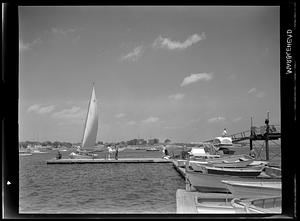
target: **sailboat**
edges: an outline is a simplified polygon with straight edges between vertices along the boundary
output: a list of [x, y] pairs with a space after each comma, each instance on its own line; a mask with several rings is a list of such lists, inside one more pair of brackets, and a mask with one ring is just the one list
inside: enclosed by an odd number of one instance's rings
[[91, 96], [89, 102], [88, 109], [86, 117], [85, 124], [83, 132], [82, 143], [81, 147], [79, 147], [75, 153], [73, 151], [70, 155], [70, 158], [75, 159], [89, 159], [94, 158], [98, 155], [94, 153], [93, 148], [95, 147], [98, 129], [98, 118], [97, 101], [95, 93], [94, 84], [93, 85]]

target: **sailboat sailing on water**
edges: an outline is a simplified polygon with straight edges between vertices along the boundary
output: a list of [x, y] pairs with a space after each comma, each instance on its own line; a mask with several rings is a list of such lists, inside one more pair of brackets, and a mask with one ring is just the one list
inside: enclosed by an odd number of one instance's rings
[[97, 101], [94, 87], [94, 83], [93, 86], [91, 96], [89, 102], [87, 114], [84, 127], [81, 148], [77, 149], [76, 153], [72, 152], [70, 155], [70, 158], [93, 158], [97, 156], [97, 154], [93, 154], [91, 149], [95, 148], [98, 129], [98, 116]]

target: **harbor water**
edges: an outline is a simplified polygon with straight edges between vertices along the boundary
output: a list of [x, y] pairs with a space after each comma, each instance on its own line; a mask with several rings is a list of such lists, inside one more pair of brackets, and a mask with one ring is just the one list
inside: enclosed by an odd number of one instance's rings
[[[147, 163], [111, 164], [89, 164], [47, 165], [46, 161], [56, 156], [56, 151], [51, 150], [46, 153], [35, 153], [31, 156], [20, 156], [19, 159], [20, 182], [19, 187], [19, 213], [33, 213], [52, 214], [63, 213], [82, 214], [133, 213], [137, 214], [146, 213], [158, 213], [165, 214], [176, 213], [176, 190], [185, 188], [185, 182], [174, 169], [172, 164]], [[126, 150], [119, 153], [119, 157], [161, 157], [161, 152], [156, 151], [130, 150]], [[64, 159], [72, 151], [62, 152]], [[99, 157], [104, 157], [104, 153]]]

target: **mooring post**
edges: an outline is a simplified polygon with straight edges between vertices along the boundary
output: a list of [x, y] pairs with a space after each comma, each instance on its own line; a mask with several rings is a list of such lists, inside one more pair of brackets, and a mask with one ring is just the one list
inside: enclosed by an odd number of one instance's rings
[[266, 150], [266, 159], [268, 162], [269, 158], [269, 147], [268, 143], [269, 137], [269, 112], [267, 112], [267, 119], [265, 120], [266, 128], [265, 138]]
[[252, 115], [251, 117], [251, 121], [250, 134], [250, 140], [249, 138], [250, 144], [250, 151], [253, 149], [252, 142], [253, 135], [252, 128], [253, 130], [252, 126], [253, 128], [252, 121]]

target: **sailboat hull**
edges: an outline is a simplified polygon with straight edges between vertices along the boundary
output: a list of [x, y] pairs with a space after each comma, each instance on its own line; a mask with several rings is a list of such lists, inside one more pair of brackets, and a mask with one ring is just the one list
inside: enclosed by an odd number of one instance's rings
[[95, 159], [97, 155], [98, 154], [90, 154], [92, 155], [84, 154], [78, 154], [73, 152], [69, 155], [71, 159]]

